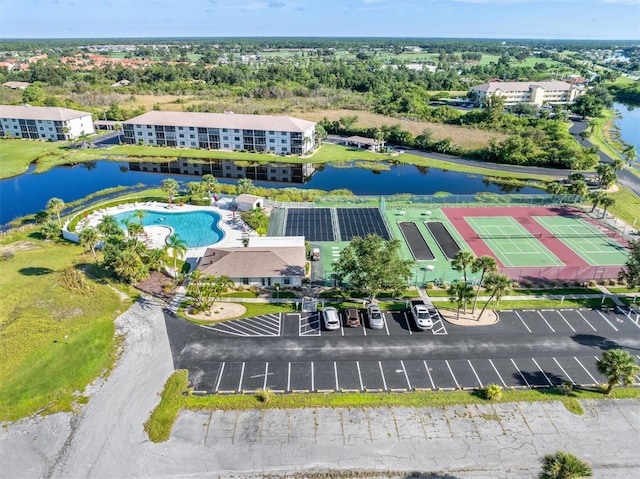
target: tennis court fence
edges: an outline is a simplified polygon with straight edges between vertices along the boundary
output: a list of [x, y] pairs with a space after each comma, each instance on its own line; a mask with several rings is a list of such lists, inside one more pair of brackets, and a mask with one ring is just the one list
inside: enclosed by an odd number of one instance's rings
[[506, 234], [480, 234], [470, 237], [470, 239], [532, 239], [555, 238], [561, 239], [564, 238], [608, 238], [607, 234], [603, 232], [595, 232], [585, 233], [574, 232], [570, 233], [550, 233], [552, 234], [544, 233], [528, 233]]

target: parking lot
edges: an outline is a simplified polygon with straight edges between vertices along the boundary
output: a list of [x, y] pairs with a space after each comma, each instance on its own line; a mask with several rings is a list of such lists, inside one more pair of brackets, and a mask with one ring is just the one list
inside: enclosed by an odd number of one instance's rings
[[[614, 311], [582, 309], [559, 309], [555, 310], [517, 310], [500, 312], [500, 320], [495, 326], [461, 327], [439, 320], [431, 331], [421, 331], [416, 328], [409, 312], [384, 312], [384, 329], [372, 330], [364, 320], [360, 327], [346, 328], [343, 317], [340, 329], [325, 331], [319, 313], [271, 315], [232, 321], [205, 328], [213, 333], [208, 341], [215, 345], [216, 338], [230, 338], [242, 345], [241, 336], [256, 338], [267, 347], [274, 338], [291, 342], [301, 341], [302, 356], [315, 359], [283, 361], [283, 354], [274, 355], [275, 361], [251, 360], [251, 349], [239, 349], [237, 355], [218, 360], [185, 359], [179, 366], [190, 370], [192, 384], [196, 390], [204, 393], [233, 393], [252, 392], [258, 389], [270, 389], [277, 392], [383, 391], [438, 390], [471, 390], [493, 383], [509, 388], [542, 388], [568, 383], [578, 386], [590, 387], [606, 382], [596, 369], [595, 362], [604, 350], [619, 346], [618, 341], [630, 341], [635, 347], [640, 339], [640, 326], [625, 316]], [[392, 353], [373, 358], [371, 354], [357, 353], [342, 355], [340, 360], [332, 361], [336, 351], [355, 345], [359, 348], [377, 347], [386, 352], [386, 336], [393, 344]], [[448, 351], [440, 354], [410, 353], [417, 344], [435, 347], [435, 351]], [[446, 349], [442, 340], [475, 347]], [[525, 344], [537, 342], [544, 346], [531, 348], [519, 347], [518, 342]], [[317, 338], [319, 347], [305, 355], [305, 348], [311, 349]], [[639, 348], [629, 347], [635, 357], [640, 360]], [[486, 352], [482, 345], [490, 342], [495, 345]]]

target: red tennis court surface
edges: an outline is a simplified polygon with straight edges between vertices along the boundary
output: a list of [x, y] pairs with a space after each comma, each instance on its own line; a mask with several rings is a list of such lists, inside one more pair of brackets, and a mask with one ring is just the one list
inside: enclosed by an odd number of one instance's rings
[[[489, 255], [496, 258], [496, 254], [468, 223], [464, 218], [475, 217], [511, 217], [530, 233], [536, 236], [538, 241], [564, 263], [564, 266], [549, 266], [541, 267], [533, 265], [524, 267], [507, 267], [497, 258], [501, 273], [516, 281], [537, 280], [541, 279], [549, 281], [584, 281], [617, 278], [622, 265], [590, 265], [560, 239], [555, 237], [539, 223], [532, 218], [538, 216], [562, 216], [583, 219], [601, 230], [602, 226], [581, 213], [578, 209], [566, 207], [514, 207], [443, 207], [442, 211], [464, 239], [476, 256]], [[626, 241], [620, 236], [607, 229], [606, 234], [621, 245], [627, 246]]]

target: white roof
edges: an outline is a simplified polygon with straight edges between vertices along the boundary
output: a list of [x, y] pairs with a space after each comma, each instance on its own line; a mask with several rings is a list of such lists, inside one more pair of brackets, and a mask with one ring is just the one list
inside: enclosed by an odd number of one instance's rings
[[4, 105], [0, 105], [0, 118], [35, 120], [47, 120], [64, 121], [87, 116], [91, 116], [91, 113], [64, 108], [54, 107], [46, 107], [22, 105], [18, 106]]
[[547, 90], [570, 90], [573, 85], [562, 81], [542, 81], [540, 82], [492, 82], [472, 87], [473, 90], [477, 90], [484, 91], [488, 93], [492, 93], [498, 91], [498, 90], [507, 92], [514, 91], [528, 91], [533, 87], [541, 87]]
[[250, 194], [244, 193], [239, 195], [236, 199], [236, 203], [242, 203], [253, 204], [257, 201], [260, 200], [264, 200], [264, 197], [252, 195]]
[[160, 111], [152, 111], [123, 122], [127, 124], [136, 124], [217, 128], [246, 129], [295, 132], [305, 132], [316, 123], [288, 116], [239, 114], [229, 113], [174, 112]]
[[305, 236], [285, 236], [277, 237], [273, 236], [271, 237], [267, 236], [263, 237], [257, 236], [251, 236], [249, 239], [249, 247], [271, 248], [286, 247], [305, 247]]

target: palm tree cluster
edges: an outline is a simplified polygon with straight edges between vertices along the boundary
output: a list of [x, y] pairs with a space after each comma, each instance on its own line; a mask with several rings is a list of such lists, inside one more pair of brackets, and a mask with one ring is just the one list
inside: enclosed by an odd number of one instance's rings
[[234, 282], [227, 276], [214, 277], [210, 275], [204, 275], [201, 270], [196, 269], [189, 276], [189, 282], [187, 288], [187, 296], [191, 299], [193, 308], [200, 311], [206, 311], [210, 309], [214, 303], [220, 299], [221, 295], [228, 291], [232, 287], [234, 286]]
[[[463, 281], [453, 281], [448, 290], [450, 302], [451, 301], [457, 304], [457, 319], [459, 319], [460, 309], [464, 307], [464, 313], [466, 314], [467, 303], [474, 298], [472, 315], [475, 311], [481, 287], [484, 285], [486, 291], [491, 294], [478, 316], [478, 320], [481, 318], [490, 302], [495, 299], [498, 303], [502, 296], [506, 294], [511, 288], [511, 281], [507, 276], [497, 273], [497, 263], [494, 257], [486, 255], [477, 258], [469, 251], [461, 250], [456, 255], [451, 262], [453, 269], [463, 273]], [[468, 284], [467, 269], [474, 273], [481, 272], [481, 276], [476, 288], [475, 295], [473, 286]]]
[[[82, 246], [91, 251], [95, 262], [114, 274], [120, 279], [134, 284], [148, 276], [150, 271], [161, 271], [165, 266], [170, 251], [174, 261], [174, 270], [177, 266], [177, 259], [183, 257], [187, 249], [186, 243], [175, 234], [169, 237], [164, 247], [157, 249], [151, 249], [142, 241], [144, 232], [143, 221], [144, 211], [136, 211], [130, 220], [125, 222], [126, 232], [122, 229], [115, 218], [109, 215], [103, 217], [97, 228], [86, 227], [80, 233], [79, 241]], [[97, 251], [99, 243], [102, 243], [102, 261], [100, 264]]]

